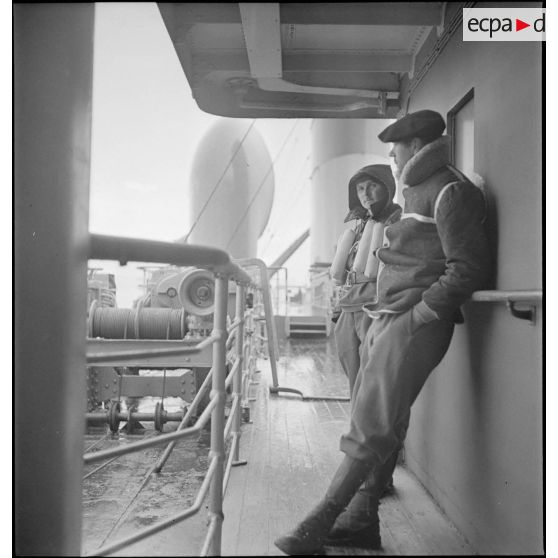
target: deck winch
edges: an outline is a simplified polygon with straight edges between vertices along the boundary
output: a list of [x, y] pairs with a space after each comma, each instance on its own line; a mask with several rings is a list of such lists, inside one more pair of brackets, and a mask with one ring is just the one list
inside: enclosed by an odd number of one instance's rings
[[144, 308], [142, 302], [138, 303], [135, 309], [104, 307], [99, 306], [97, 301], [93, 301], [89, 312], [88, 325], [88, 331], [89, 337], [99, 337], [109, 339], [183, 339], [188, 331], [185, 309], [153, 308]]
[[[118, 339], [133, 343], [152, 340], [178, 341], [208, 336], [212, 331], [215, 291], [213, 273], [203, 269], [167, 266], [162, 268], [144, 268], [144, 295], [134, 302], [134, 308], [118, 308], [113, 302], [99, 296], [94, 296], [89, 309], [87, 326], [89, 338], [106, 339], [106, 343], [116, 343]], [[180, 397], [189, 404], [211, 367], [210, 350], [206, 361], [189, 367], [186, 361], [180, 368], [186, 368], [185, 374], [179, 377], [168, 377], [164, 371], [178, 368], [175, 359], [154, 364], [151, 360], [140, 359], [123, 367], [88, 368], [88, 412], [85, 417], [90, 424], [108, 424], [111, 431], [117, 432], [120, 421], [127, 421], [129, 433], [141, 420], [153, 422], [156, 430], [161, 430], [166, 422], [182, 420], [183, 413], [167, 413], [163, 407], [163, 397]], [[138, 412], [135, 405], [139, 398], [149, 396], [162, 397], [152, 413]], [[139, 375], [142, 370], [155, 370], [157, 375]], [[128, 403], [125, 413], [120, 408], [121, 397]], [[95, 410], [102, 403], [109, 406], [103, 411]], [[182, 385], [173, 385], [180, 380]]]

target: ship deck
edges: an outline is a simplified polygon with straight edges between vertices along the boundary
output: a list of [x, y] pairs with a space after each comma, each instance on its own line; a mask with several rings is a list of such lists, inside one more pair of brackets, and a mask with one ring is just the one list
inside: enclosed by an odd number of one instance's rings
[[[248, 463], [232, 469], [225, 502], [221, 554], [230, 556], [283, 555], [272, 543], [280, 535], [291, 529], [321, 498], [342, 455], [338, 448], [339, 437], [346, 428], [349, 409], [348, 402], [303, 400], [295, 394], [270, 395], [271, 375], [269, 360], [259, 360], [261, 371], [255, 375], [256, 382], [251, 387], [251, 422], [243, 425], [240, 457]], [[146, 472], [160, 450], [152, 450], [149, 456], [121, 458], [116, 474], [107, 470], [86, 490], [86, 520], [84, 526], [85, 550], [91, 552], [104, 540], [111, 542], [143, 526], [190, 506], [194, 488], [199, 484], [200, 472], [207, 455], [203, 440], [179, 444], [165, 469], [139, 493]], [[394, 474], [394, 491], [382, 499], [380, 513], [383, 547], [380, 552], [355, 549], [326, 548], [326, 554], [365, 555], [470, 555], [475, 553], [408, 469], [399, 464]], [[334, 339], [292, 339], [281, 344], [278, 368], [280, 386], [300, 389], [305, 396], [348, 396], [348, 385], [336, 359]], [[115, 554], [134, 556], [190, 556], [199, 554], [206, 530], [206, 514], [203, 512], [159, 534], [137, 543]], [[184, 460], [190, 462], [190, 471], [185, 471]]]

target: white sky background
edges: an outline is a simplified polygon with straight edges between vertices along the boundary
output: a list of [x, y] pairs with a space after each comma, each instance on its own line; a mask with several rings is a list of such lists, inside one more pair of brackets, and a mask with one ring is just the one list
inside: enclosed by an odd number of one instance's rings
[[[97, 3], [96, 7], [90, 212], [90, 231], [94, 233], [172, 241], [184, 235], [189, 229], [188, 183], [197, 145], [210, 126], [223, 118], [202, 112], [192, 98], [191, 90], [155, 3]], [[310, 225], [309, 196], [309, 129], [311, 120], [267, 119], [257, 121], [255, 125], [265, 141], [274, 165], [275, 183], [275, 199], [268, 225], [260, 240], [258, 254], [268, 265]], [[92, 265], [117, 272], [117, 293], [119, 306], [128, 306], [139, 293], [136, 287], [143, 277], [130, 266], [123, 268], [110, 262], [92, 262]], [[290, 284], [306, 283], [310, 241], [306, 242], [288, 262]]]

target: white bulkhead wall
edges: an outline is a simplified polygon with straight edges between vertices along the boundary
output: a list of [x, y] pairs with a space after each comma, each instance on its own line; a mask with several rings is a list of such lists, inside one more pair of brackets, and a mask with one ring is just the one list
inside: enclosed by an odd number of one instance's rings
[[312, 168], [311, 183], [311, 264], [332, 262], [339, 236], [347, 225], [343, 221], [348, 211], [348, 181], [358, 169], [371, 164], [389, 164], [389, 145], [381, 142], [376, 136], [393, 120], [351, 119], [315, 119], [311, 131]]
[[262, 137], [255, 127], [245, 120], [222, 119], [215, 123], [200, 141], [194, 158], [188, 190], [190, 212], [187, 232], [193, 227], [187, 241], [192, 244], [210, 245], [227, 251], [235, 258], [257, 258], [257, 241], [265, 228], [270, 215], [274, 194], [274, 177], [271, 158]]

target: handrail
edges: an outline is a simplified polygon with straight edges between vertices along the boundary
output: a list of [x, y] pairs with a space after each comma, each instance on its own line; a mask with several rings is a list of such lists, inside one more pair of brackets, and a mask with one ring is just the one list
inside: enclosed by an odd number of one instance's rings
[[90, 234], [89, 259], [116, 260], [122, 265], [132, 261], [171, 264], [179, 266], [195, 266], [209, 269], [218, 274], [225, 275], [237, 283], [247, 285], [252, 282], [250, 276], [237, 265], [231, 261], [228, 253], [216, 248], [199, 245], [182, 244], [144, 239], [128, 238], [104, 235]]
[[205, 348], [223, 337], [223, 333], [212, 333], [211, 335], [195, 345], [191, 345], [177, 348], [164, 349], [164, 348], [140, 350], [136, 349], [128, 351], [104, 351], [100, 353], [86, 353], [86, 360], [87, 364], [93, 364], [105, 362], [111, 362], [115, 360], [125, 360], [131, 358], [146, 358], [160, 356], [177, 356], [191, 354], [196, 354], [200, 352]]
[[[541, 290], [512, 290], [508, 291], [498, 290], [475, 291], [470, 299], [474, 302], [505, 302], [511, 315], [519, 319], [527, 320], [534, 325], [536, 318], [536, 304], [542, 301], [543, 294]], [[518, 304], [523, 306], [527, 305], [527, 308], [517, 309]]]
[[511, 290], [507, 291], [503, 290], [480, 290], [473, 293], [471, 300], [478, 302], [537, 302], [542, 300], [542, 290]]
[[[197, 434], [211, 418], [211, 435], [210, 466], [193, 506], [184, 511], [156, 524], [141, 530], [133, 535], [97, 549], [92, 555], [108, 554], [162, 530], [198, 512], [208, 491], [210, 495], [209, 512], [211, 519], [203, 550], [203, 554], [220, 555], [221, 550], [222, 502], [232, 466], [247, 463], [239, 459], [240, 421], [241, 402], [245, 383], [243, 378], [246, 349], [251, 350], [252, 335], [247, 335], [245, 340], [246, 316], [252, 317], [246, 310], [245, 288], [254, 287], [251, 277], [224, 252], [215, 248], [90, 234], [89, 259], [115, 259], [123, 265], [130, 261], [146, 261], [184, 266], [206, 267], [214, 272], [215, 279], [214, 325], [212, 335], [197, 344], [182, 347], [104, 352], [88, 353], [85, 358], [88, 364], [112, 361], [118, 359], [172, 356], [196, 353], [213, 344], [213, 365], [188, 411], [176, 431], [115, 448], [87, 453], [83, 456], [84, 463], [91, 463], [123, 455], [167, 443], [167, 447], [161, 459], [152, 467], [151, 472], [160, 470], [177, 440]], [[270, 333], [269, 346], [270, 358], [275, 366], [275, 337], [266, 272], [261, 274], [264, 294], [264, 305]], [[236, 317], [227, 330], [228, 280], [237, 282]], [[209, 403], [192, 427], [185, 427], [211, 381], [212, 387]], [[226, 424], [224, 413], [227, 387], [233, 384], [233, 399], [230, 413]], [[226, 378], [227, 352], [234, 338], [236, 358], [230, 372]], [[225, 465], [225, 437], [231, 435], [233, 439]]]
[[147, 262], [185, 266], [193, 265], [212, 268], [229, 265], [231, 261], [227, 253], [219, 249], [205, 246], [173, 243], [143, 239], [129, 238], [95, 234], [90, 234], [90, 242], [89, 255], [90, 259], [117, 260], [122, 265], [132, 261]]

